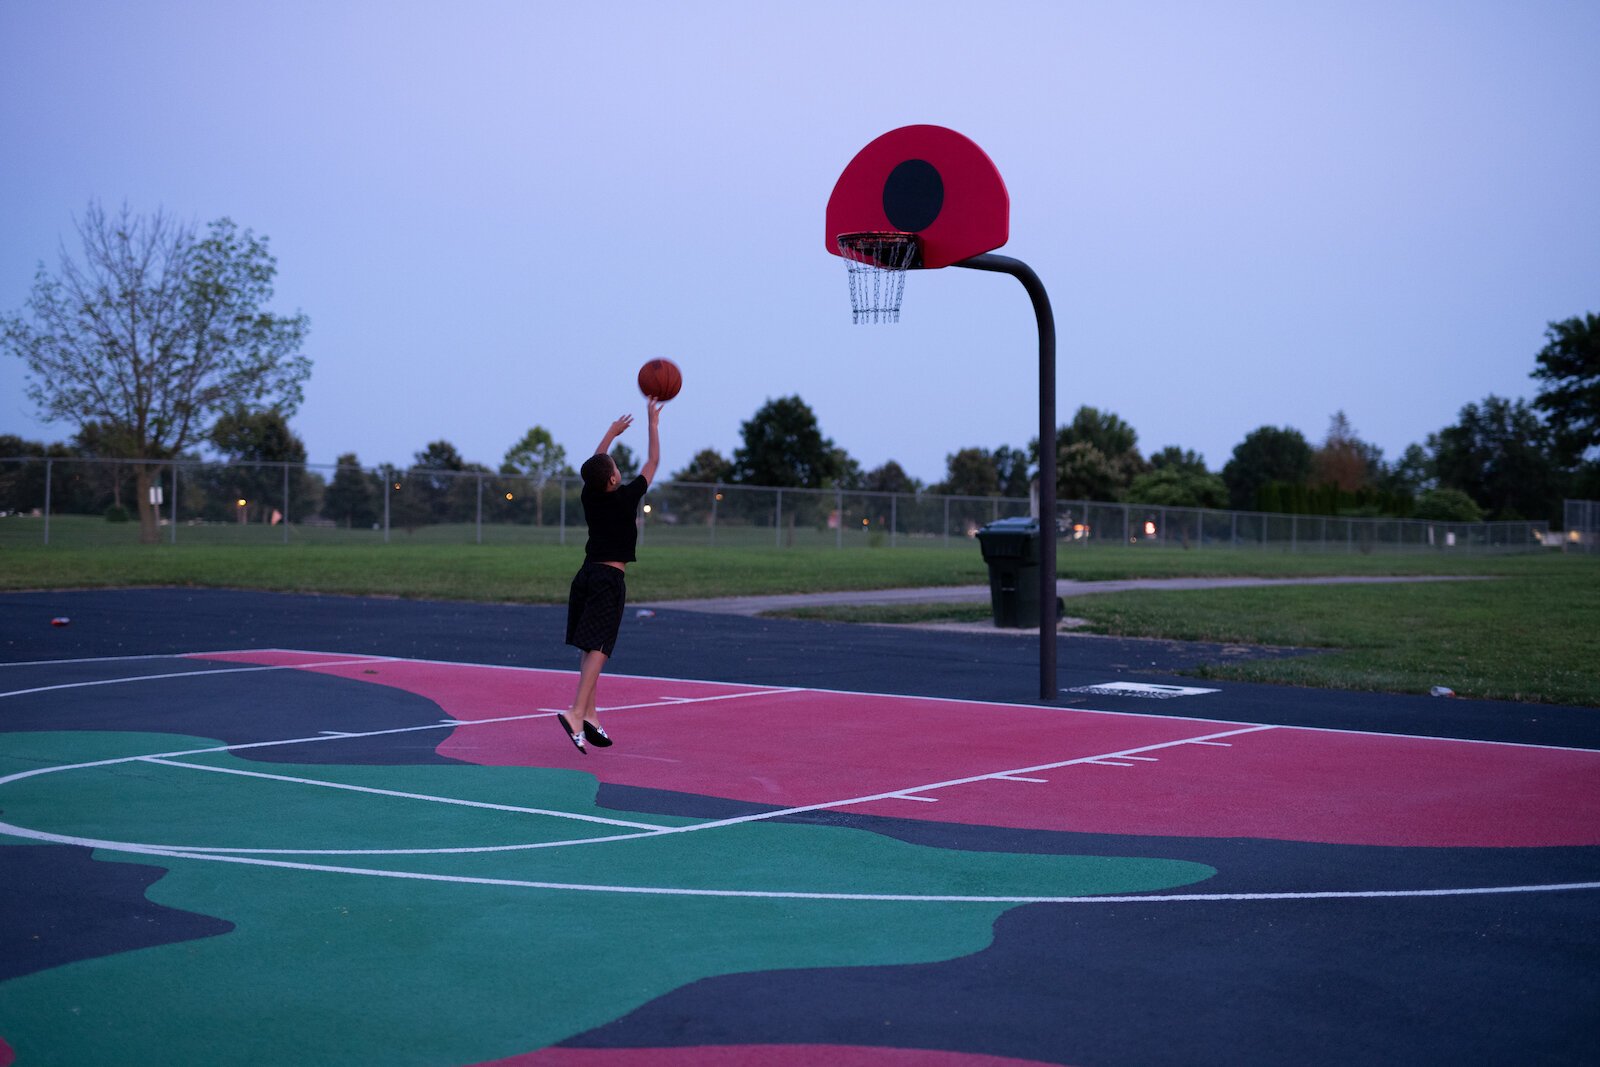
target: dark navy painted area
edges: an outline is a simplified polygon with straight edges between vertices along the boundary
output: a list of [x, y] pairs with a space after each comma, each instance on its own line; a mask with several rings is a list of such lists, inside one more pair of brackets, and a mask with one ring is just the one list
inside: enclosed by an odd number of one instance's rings
[[[0, 736], [7, 732], [78, 730], [175, 734], [211, 739], [230, 745], [322, 737], [329, 731], [360, 733], [436, 723], [446, 717], [436, 703], [417, 694], [349, 679], [291, 669], [239, 669], [250, 666], [174, 658], [134, 661], [122, 672], [107, 664], [72, 664], [71, 680], [104, 682], [113, 677], [141, 677], [147, 679], [34, 692], [0, 701]], [[441, 729], [385, 734], [373, 737], [327, 738], [304, 743], [235, 750], [238, 758], [275, 763], [400, 765], [458, 763], [433, 751], [447, 732]], [[1, 677], [6, 692], [18, 690], [19, 671], [35, 675], [47, 667], [9, 667]], [[65, 665], [54, 668], [57, 681], [65, 678]]]
[[563, 1044], [583, 1048], [781, 1043], [902, 1044], [1070, 1064], [1134, 1065], [1432, 1063], [1582, 1064], [1592, 1062], [1594, 1033], [1600, 1032], [1600, 925], [1594, 924], [1592, 893], [1355, 900], [1030, 905], [1007, 912], [996, 922], [994, 944], [983, 952], [938, 964], [784, 971], [704, 979], [656, 1000], [618, 1020]]
[[[1032, 905], [1005, 912], [986, 951], [936, 964], [751, 973], [694, 982], [566, 1043], [587, 1048], [804, 1043], [947, 1049], [1076, 1064], [1442, 1062], [1588, 1063], [1600, 1024], [1600, 930], [1592, 891], [1472, 896]], [[28, 730], [157, 730], [240, 742], [435, 723], [444, 715], [432, 701], [394, 688], [293, 670], [223, 673], [238, 665], [176, 658], [178, 653], [275, 648], [572, 670], [576, 655], [562, 644], [564, 608], [160, 589], [0, 595], [0, 690], [13, 694], [70, 680], [146, 679], [75, 690], [41, 691], [0, 699], [0, 732]], [[628, 614], [612, 669], [615, 673], [1035, 704], [1036, 643], [1013, 635], [953, 633], [660, 611], [647, 619]], [[1273, 841], [1058, 833], [821, 812], [792, 817], [950, 849], [1190, 859], [1220, 873], [1177, 894], [1423, 890], [1600, 880], [1600, 848], [1418, 849]], [[1175, 672], [1240, 654], [1219, 646], [1063, 636], [1059, 645], [1062, 687], [1119, 680], [1213, 687], [1221, 693], [1165, 700], [1068, 693], [1061, 705], [1278, 724], [1600, 748], [1598, 710], [1197, 682]], [[227, 931], [226, 922], [155, 907], [142, 898], [160, 868], [93, 860], [87, 850], [58, 846], [0, 846], [0, 946], [21, 974], [77, 959]], [[296, 763], [435, 763], [440, 730], [241, 751], [240, 757]], [[599, 801], [618, 810], [719, 818], [762, 809], [748, 803], [604, 784]], [[163, 658], [53, 666], [23, 662], [153, 654]]]
[[166, 874], [165, 869], [141, 863], [108, 862], [92, 859], [89, 849], [60, 845], [6, 844], [0, 847], [0, 981], [80, 960], [227, 933], [235, 926], [221, 919], [157, 905], [144, 898], [146, 890]]
[[[1118, 857], [1158, 857], [1211, 865], [1219, 871], [1214, 877], [1170, 892], [1198, 894], [1450, 889], [1542, 883], [1600, 882], [1600, 847], [1434, 848], [1333, 844], [1264, 839], [1115, 835], [972, 825], [856, 814], [845, 810], [821, 810], [782, 817], [777, 821], [860, 829], [926, 847], [974, 851]], [[745, 802], [603, 783], [597, 796], [601, 804], [619, 811], [708, 819], [731, 818], [771, 809]]]
[[[478, 604], [191, 589], [141, 589], [0, 594], [0, 662], [276, 647], [487, 664], [576, 669], [576, 653], [564, 644], [564, 607]], [[968, 633], [753, 618], [660, 609], [644, 620], [629, 611], [609, 671], [628, 674], [1016, 703], [1037, 703], [1037, 643], [1011, 634]], [[1229, 646], [1063, 635], [1058, 642], [1059, 681], [1063, 689], [1119, 680], [1217, 688], [1218, 694], [1163, 700], [1065, 693], [1061, 706], [1266, 723], [1600, 749], [1600, 709], [1336, 691], [1196, 680], [1176, 673], [1200, 664], [1238, 658]], [[25, 669], [8, 667], [0, 677], [8, 690]], [[50, 627], [49, 619], [63, 614], [74, 619], [69, 628]], [[1257, 648], [1248, 655], [1298, 654]]]

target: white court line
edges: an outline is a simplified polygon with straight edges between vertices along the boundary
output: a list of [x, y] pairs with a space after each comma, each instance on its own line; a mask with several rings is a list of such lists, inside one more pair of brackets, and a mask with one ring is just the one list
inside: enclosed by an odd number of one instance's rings
[[1019, 904], [1044, 903], [1069, 904], [1105, 904], [1403, 898], [1465, 896], [1600, 889], [1600, 882], [1410, 890], [1326, 891], [1269, 893], [1042, 896], [915, 894], [890, 894], [716, 889], [564, 883], [438, 874], [300, 863], [238, 856], [204, 855], [182, 850], [142, 850], [151, 855], [234, 863], [316, 872], [487, 886], [639, 895], [808, 900], [819, 901], [868, 902]]
[[[233, 863], [302, 871], [459, 884], [612, 894], [868, 902], [1023, 904], [1034, 903], [1080, 904], [1279, 901], [1284, 900], [1377, 899], [1491, 895], [1600, 889], [1600, 882], [1589, 882], [1411, 890], [1318, 891], [1209, 894], [1086, 895], [1072, 896], [1017, 895], [877, 894], [767, 890], [697, 889], [667, 886], [623, 886], [493, 878], [305, 863], [202, 851], [190, 848], [135, 845], [123, 842], [102, 842], [42, 833], [0, 823], [0, 832], [29, 838], [167, 858]], [[713, 823], [683, 828], [689, 830], [708, 828]], [[724, 820], [720, 825], [749, 820]], [[653, 835], [622, 835], [629, 838]]]
[[660, 824], [643, 823], [547, 809], [515, 806], [369, 787], [324, 780], [183, 762], [157, 757], [146, 757], [140, 762], [187, 769], [249, 777], [405, 799], [420, 800], [435, 803], [568, 819], [638, 829], [655, 830]]
[[[1110, 753], [896, 789], [870, 795], [774, 810], [680, 826], [651, 826], [647, 831], [581, 839], [493, 846], [468, 846], [431, 849], [363, 850], [320, 849], [316, 850], [260, 849], [239, 850], [254, 854], [383, 855], [414, 854], [456, 854], [521, 851], [623, 842], [642, 838], [703, 831], [811, 812], [893, 799], [909, 799], [935, 802], [935, 798], [908, 797], [909, 793], [923, 792], [1091, 762], [1124, 753]], [[56, 843], [144, 854], [196, 854], [208, 850], [191, 846], [154, 845], [75, 837], [34, 830], [0, 822], [0, 833]], [[18, 780], [49, 773], [140, 761], [157, 762], [175, 757], [259, 747], [270, 747], [278, 742], [260, 742], [243, 745], [108, 759], [81, 764], [33, 769], [0, 778], [0, 787]], [[1189, 743], [1187, 738], [1128, 749], [1126, 753], [1151, 751]], [[1258, 725], [1203, 737], [1231, 736], [1278, 728]], [[440, 728], [432, 725], [371, 732], [376, 735]], [[281, 742], [287, 744], [333, 740], [323, 736]], [[232, 770], [228, 773], [262, 774]]]
[[53, 666], [108, 662], [137, 661], [160, 659], [192, 659], [202, 657], [217, 657], [237, 655], [254, 655], [274, 652], [279, 653], [318, 656], [342, 655], [355, 659], [363, 658], [380, 661], [393, 661], [397, 657], [352, 653], [348, 654], [271, 648], [273, 649], [232, 649], [151, 654], [87, 657], [26, 661], [0, 662], [0, 668], [32, 666]]
[[[950, 697], [939, 697], [858, 690], [841, 690], [818, 687], [766, 687], [754, 684], [669, 676], [611, 674], [607, 678], [654, 681], [697, 686], [744, 686], [754, 692], [788, 693], [799, 692], [902, 701], [923, 701], [995, 709], [1015, 709], [1027, 711], [1055, 711], [1123, 718], [1177, 720], [1220, 725], [1263, 725], [1207, 716], [1174, 716], [1126, 710], [1114, 710]], [[1305, 732], [1441, 742], [1571, 752], [1594, 753], [1597, 749], [1523, 742], [1311, 726], [1275, 724], [1285, 728]], [[578, 672], [568, 669], [480, 663], [417, 657], [366, 657], [373, 660], [464, 667], [483, 670], [573, 676]], [[276, 653], [312, 656], [337, 654], [313, 650], [274, 647], [190, 652], [148, 656], [103, 657], [99, 660], [195, 657]], [[88, 662], [96, 660], [50, 660], [30, 662], [37, 664]], [[363, 654], [349, 654], [358, 661]], [[287, 668], [303, 664], [285, 664]]]
[[[1029, 774], [1095, 762], [1104, 759], [1164, 749], [1191, 743], [1196, 739], [1179, 739], [1141, 746], [1125, 750], [993, 772], [956, 779], [901, 788], [859, 797], [804, 805], [661, 830], [662, 834], [694, 832], [755, 821], [763, 821], [821, 810], [848, 807], [890, 799], [907, 799], [907, 795]], [[1200, 739], [1246, 734], [1281, 728], [1269, 725], [1255, 725], [1243, 728], [1205, 735]], [[606, 840], [625, 840], [626, 835]]]
[[[246, 856], [207, 854], [192, 849], [70, 838], [0, 823], [0, 833], [142, 854], [322, 872], [443, 882], [576, 891], [659, 895], [865, 901], [1020, 903], [1115, 903], [1432, 897], [1598, 889], [1600, 882], [1414, 890], [1321, 891], [1277, 893], [1205, 894], [1160, 894], [1109, 896], [962, 896], [930, 894], [864, 894], [591, 885], [473, 877], [299, 863]], [[1246, 728], [1141, 747], [1098, 757], [1088, 757], [916, 787], [925, 790], [991, 779], [1007, 779], [1028, 771], [1038, 771], [1184, 744], [1221, 745], [1214, 738], [1287, 727], [1248, 723]], [[844, 807], [895, 796], [891, 793], [779, 810], [685, 826], [592, 839], [596, 843], [709, 829], [835, 807]], [[1291, 728], [1319, 732], [1485, 744], [1503, 744], [1513, 747], [1589, 752], [1565, 747], [1308, 727]], [[123, 763], [150, 757], [134, 756], [28, 771], [0, 778], [0, 785], [38, 774]], [[330, 740], [327, 736], [237, 745], [152, 755], [175, 756]], [[996, 707], [995, 703], [887, 694], [845, 693], [891, 699], [936, 700]], [[355, 736], [375, 736], [441, 727], [432, 725], [369, 732]], [[1059, 709], [1086, 713], [1141, 718], [1138, 714], [1087, 709]], [[528, 668], [495, 668], [477, 664], [459, 664], [463, 666], [568, 674], [573, 672]], [[475, 722], [497, 722], [538, 717], [524, 714]], [[827, 690], [771, 689], [766, 692], [831, 692]], [[661, 679], [696, 684], [728, 684], [679, 679]], [[1203, 719], [1193, 721], [1225, 724], [1225, 720]], [[576, 844], [592, 842], [558, 842], [550, 844]], [[473, 721], [459, 721], [456, 725], [471, 725]], [[1033, 708], [1037, 705], [1013, 705], [1020, 708]], [[309, 664], [281, 665], [306, 668]], [[755, 691], [739, 695], [760, 695]]]
[[[357, 738], [367, 738], [433, 730], [450, 729], [466, 726], [514, 722], [549, 717], [549, 713], [541, 710], [532, 713], [473, 720], [442, 720], [433, 723], [352, 733], [319, 734], [305, 737], [262, 741], [119, 757], [81, 763], [39, 768], [0, 777], [0, 786], [37, 775], [120, 764], [156, 758], [165, 758], [231, 752]], [[791, 692], [795, 689], [720, 695], [714, 699], [764, 695], [768, 692]], [[648, 708], [655, 705], [642, 704], [626, 706], [630, 709]]]
[[[767, 696], [806, 692], [802, 687], [763, 689], [711, 695], [696, 698], [666, 697], [653, 701], [634, 704], [608, 705], [597, 709], [608, 713], [622, 711], [679, 706], [748, 698], [754, 696]], [[539, 708], [537, 711], [552, 714], [564, 714], [571, 709], [567, 708]], [[471, 724], [493, 720], [458, 720], [463, 723]]]
[[[1023, 711], [1047, 711], [1148, 720], [1179, 721], [1216, 725], [1263, 725], [1208, 716], [1179, 716], [1128, 710], [1113, 710], [1082, 707], [1065, 707], [1053, 704], [1021, 703], [963, 698], [807, 687], [804, 692], [897, 701], [928, 702], [978, 707], [986, 709], [1013, 709]], [[1600, 750], [1592, 748], [1497, 740], [1299, 725], [1273, 724], [1282, 728], [1303, 732], [1370, 737], [1392, 740], [1415, 740], [1549, 751], [1575, 752], [1592, 754]], [[692, 679], [654, 679], [700, 684]], [[1214, 742], [1193, 742], [1201, 744], [1218, 744]], [[634, 677], [615, 675], [611, 677]]]
[[75, 682], [10, 691], [0, 692], [0, 699], [54, 691], [138, 682], [168, 680], [180, 678], [201, 677], [319, 667], [344, 666], [376, 661], [370, 658], [353, 660], [341, 660], [307, 664], [292, 664], [256, 665], [243, 667], [206, 669]]
[[[106, 662], [138, 661], [156, 659], [181, 659], [193, 653], [168, 653], [140, 655], [92, 657], [47, 660], [0, 662], [0, 668], [35, 666], [54, 666]], [[224, 653], [203, 653], [207, 655], [215, 655]]]

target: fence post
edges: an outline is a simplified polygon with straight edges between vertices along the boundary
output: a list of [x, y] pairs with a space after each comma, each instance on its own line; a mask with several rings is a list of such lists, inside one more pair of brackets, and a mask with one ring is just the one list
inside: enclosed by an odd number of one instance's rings
[[169, 544], [176, 544], [178, 507], [177, 509], [179, 463], [175, 460], [172, 465], [171, 478], [171, 499], [169, 526]]
[[893, 548], [897, 546], [897, 511], [898, 493], [893, 493], [891, 497], [890, 532], [890, 547]]
[[777, 488], [776, 493], [775, 532], [775, 547], [782, 548], [782, 488]]
[[836, 549], [843, 549], [843, 536], [844, 520], [842, 487], [836, 487]]
[[289, 542], [289, 504], [290, 466], [286, 462], [283, 467], [283, 508], [282, 513], [283, 535], [283, 541], [286, 546]]
[[559, 530], [558, 543], [564, 546], [566, 537], [567, 487], [567, 479], [563, 476], [560, 480]]
[[383, 493], [384, 507], [383, 544], [390, 543], [390, 534], [391, 522], [390, 518], [391, 506], [391, 497], [393, 489], [392, 474], [384, 469]]
[[480, 471], [476, 476], [476, 544], [482, 545], [482, 520], [483, 498], [483, 475]]
[[51, 497], [51, 489], [53, 466], [53, 459], [46, 457], [46, 473], [44, 507], [44, 544], [49, 545], [50, 527]]

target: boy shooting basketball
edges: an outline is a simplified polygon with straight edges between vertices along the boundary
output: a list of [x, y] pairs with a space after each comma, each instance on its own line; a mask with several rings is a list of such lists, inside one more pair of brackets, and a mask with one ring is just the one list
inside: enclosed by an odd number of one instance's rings
[[613, 744], [596, 717], [596, 693], [598, 678], [615, 645], [625, 605], [625, 565], [636, 560], [638, 505], [656, 474], [660, 453], [658, 424], [662, 401], [648, 400], [648, 453], [640, 474], [625, 485], [608, 451], [615, 439], [631, 425], [633, 417], [626, 414], [612, 423], [594, 454], [580, 466], [583, 484], [581, 499], [589, 532], [584, 563], [572, 583], [569, 598], [566, 642], [582, 652], [576, 696], [568, 714], [555, 716], [565, 733], [580, 752], [586, 753], [585, 740], [599, 748]]

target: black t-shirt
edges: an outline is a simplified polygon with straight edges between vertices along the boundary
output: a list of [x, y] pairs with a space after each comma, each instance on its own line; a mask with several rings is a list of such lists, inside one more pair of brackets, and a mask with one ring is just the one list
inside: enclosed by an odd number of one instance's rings
[[589, 531], [585, 552], [585, 561], [608, 562], [632, 562], [636, 560], [637, 529], [636, 516], [638, 505], [648, 488], [648, 483], [642, 475], [610, 492], [583, 487], [581, 501]]

